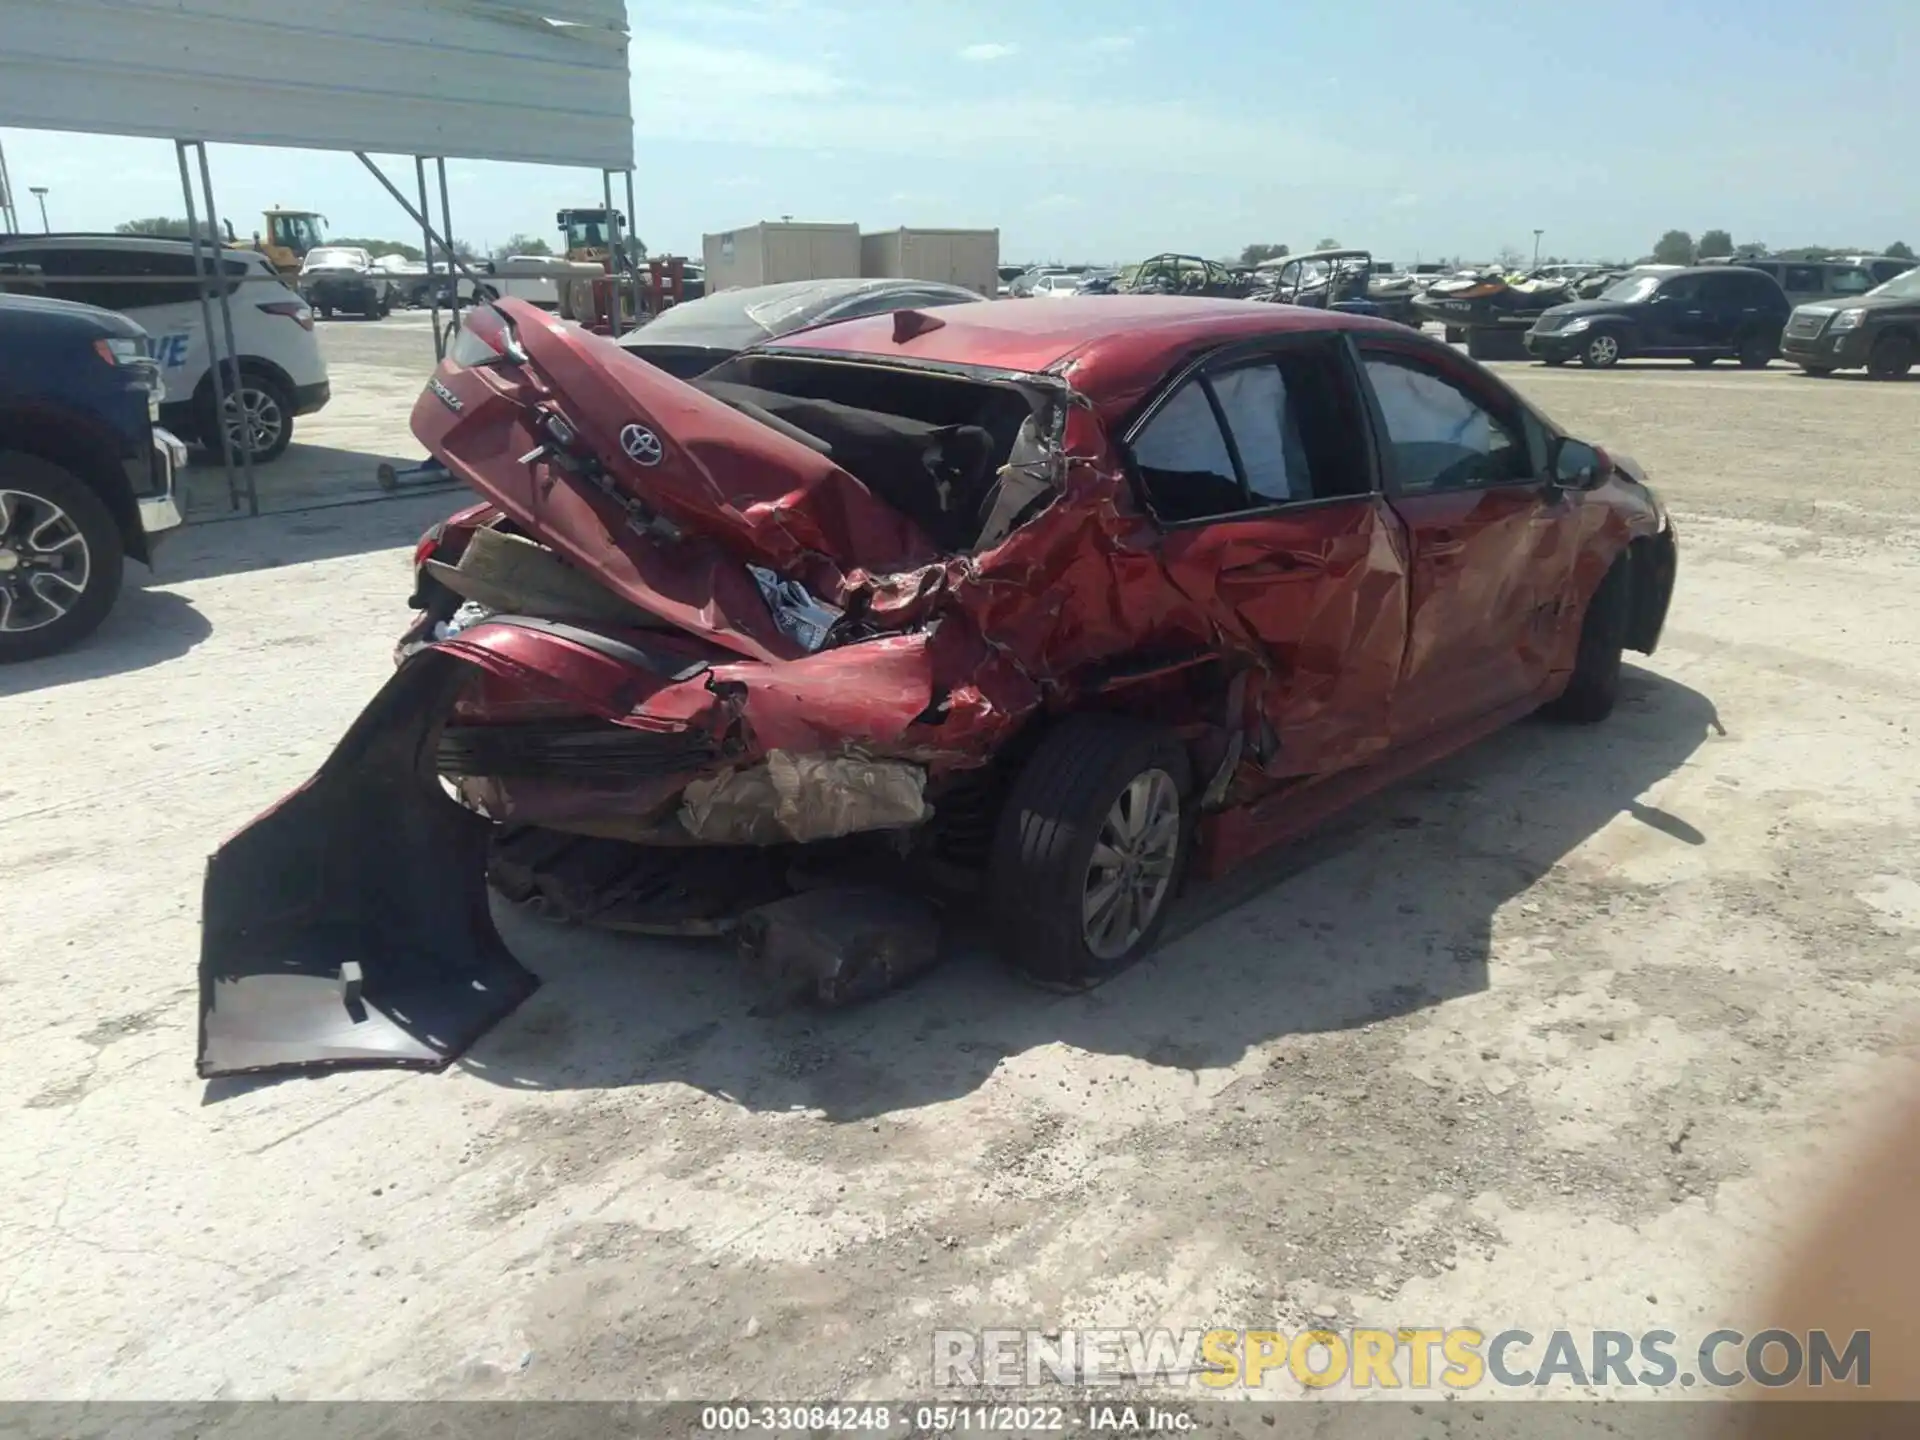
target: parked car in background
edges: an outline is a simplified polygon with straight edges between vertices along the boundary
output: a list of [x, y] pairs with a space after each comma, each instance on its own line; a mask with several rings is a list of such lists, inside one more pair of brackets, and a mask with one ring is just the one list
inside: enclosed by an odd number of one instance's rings
[[1738, 266], [1706, 266], [1676, 270], [1636, 270], [1623, 277], [1596, 298], [1553, 306], [1541, 314], [1525, 336], [1525, 350], [1551, 366], [1577, 359], [1589, 367], [1607, 368], [1626, 357], [1684, 357], [1703, 367], [1723, 358], [1734, 358], [1745, 368], [1763, 368], [1779, 353], [1781, 337], [1791, 306], [1779, 286], [1766, 273]]
[[1802, 305], [1793, 310], [1781, 340], [1781, 354], [1810, 374], [1824, 376], [1842, 369], [1864, 368], [1876, 379], [1903, 379], [1920, 359], [1920, 268], [1911, 268], [1857, 299]]
[[1009, 283], [1008, 294], [1013, 298], [1026, 298], [1032, 295], [1041, 280], [1056, 277], [1074, 278], [1076, 272], [1060, 266], [1034, 267], [1024, 272]]
[[1913, 259], [1890, 256], [1862, 255], [1837, 257], [1844, 261], [1867, 268], [1878, 286], [1916, 267], [1920, 262]]
[[379, 318], [391, 312], [399, 291], [399, 283], [389, 271], [378, 268], [368, 251], [356, 247], [324, 246], [309, 251], [301, 265], [298, 280], [299, 292], [322, 318], [331, 319], [336, 312]]
[[1187, 872], [1213, 877], [1524, 715], [1599, 722], [1620, 695], [1623, 651], [1655, 649], [1676, 574], [1674, 530], [1637, 467], [1565, 433], [1492, 374], [1439, 342], [1379, 319], [1253, 303], [1116, 296], [1078, 306], [956, 304], [905, 330], [885, 315], [815, 327], [743, 353], [691, 384], [623, 359], [613, 346], [510, 300], [479, 309], [413, 409], [414, 435], [480, 499], [427, 533], [416, 552], [416, 609], [389, 679], [315, 778], [230, 841], [209, 862], [202, 913], [200, 1074], [366, 1063], [444, 1066], [538, 983], [512, 957], [488, 913], [486, 882], [558, 919], [641, 931], [737, 935], [787, 995], [843, 1004], [903, 982], [938, 958], [939, 905], [987, 920], [1007, 961], [1056, 987], [1097, 983], [1151, 950]]
[[1039, 277], [1029, 292], [1029, 298], [1050, 299], [1069, 298], [1081, 293], [1081, 280], [1078, 275], [1067, 273], [1056, 273]]
[[1802, 261], [1760, 257], [1708, 263], [1755, 270], [1768, 275], [1781, 287], [1791, 304], [1827, 299], [1842, 299], [1862, 295], [1892, 275], [1877, 276], [1869, 264], [1845, 260]]
[[150, 564], [160, 537], [183, 523], [174, 494], [175, 473], [187, 460], [183, 444], [156, 424], [164, 386], [145, 331], [121, 314], [60, 300], [0, 293], [0, 663], [36, 658], [69, 647], [93, 631], [109, 613], [120, 590], [126, 557]]
[[[217, 451], [221, 448], [207, 341], [190, 242], [147, 236], [55, 234], [0, 236], [0, 289], [74, 301], [124, 313], [149, 335], [165, 381], [166, 397], [160, 418], [169, 432]], [[250, 442], [255, 461], [276, 459], [292, 440], [295, 418], [323, 409], [331, 397], [328, 372], [314, 329], [313, 310], [260, 252], [224, 247], [218, 257], [231, 311], [238, 362], [227, 391], [225, 426], [236, 446]]]
[[618, 343], [631, 353], [680, 378], [691, 378], [753, 345], [812, 326], [865, 315], [951, 305], [986, 298], [958, 286], [919, 280], [847, 278], [797, 281], [732, 289], [670, 307], [646, 324], [621, 336]]

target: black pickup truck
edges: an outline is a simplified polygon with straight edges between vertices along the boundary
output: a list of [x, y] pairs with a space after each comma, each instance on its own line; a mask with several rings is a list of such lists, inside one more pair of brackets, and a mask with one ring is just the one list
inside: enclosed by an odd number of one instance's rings
[[68, 647], [95, 630], [111, 609], [120, 590], [125, 557], [150, 564], [157, 538], [183, 523], [174, 494], [174, 474], [185, 462], [185, 446], [156, 423], [164, 385], [145, 330], [122, 315], [82, 304], [38, 297], [0, 294], [0, 663], [37, 658]]

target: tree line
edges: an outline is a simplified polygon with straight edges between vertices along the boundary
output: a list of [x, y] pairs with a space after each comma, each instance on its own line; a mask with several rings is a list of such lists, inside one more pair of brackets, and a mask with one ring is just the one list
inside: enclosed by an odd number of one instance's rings
[[[554, 253], [549, 243], [540, 236], [516, 233], [488, 252], [456, 237], [452, 243], [455, 256], [465, 264], [492, 257], [497, 260], [513, 255], [549, 256]], [[367, 250], [373, 256], [397, 254], [414, 263], [423, 260], [424, 252], [418, 244], [378, 237], [335, 236], [329, 238], [327, 244]], [[187, 220], [175, 217], [157, 216], [131, 220], [115, 226], [115, 233], [131, 235], [150, 235], [183, 239], [191, 238]], [[202, 220], [202, 235], [210, 241], [224, 239]]]
[[1662, 235], [1647, 260], [1652, 263], [1686, 265], [1701, 260], [1730, 257], [1739, 254], [1765, 254], [1791, 260], [1820, 260], [1853, 254], [1877, 254], [1905, 260], [1915, 260], [1915, 253], [1906, 242], [1897, 240], [1877, 251], [1862, 247], [1809, 245], [1775, 250], [1760, 242], [1746, 242], [1736, 245], [1729, 230], [1709, 229], [1696, 240], [1686, 230], [1672, 229]]

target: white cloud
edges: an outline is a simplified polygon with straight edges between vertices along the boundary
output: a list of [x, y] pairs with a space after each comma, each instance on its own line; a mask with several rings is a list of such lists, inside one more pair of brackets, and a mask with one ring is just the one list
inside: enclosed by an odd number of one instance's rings
[[1006, 58], [1016, 53], [1018, 46], [996, 42], [982, 42], [966, 46], [959, 53], [961, 58], [969, 61], [988, 62]]
[[1115, 53], [1131, 50], [1136, 45], [1136, 37], [1131, 34], [1118, 34], [1098, 37], [1089, 42], [1089, 48], [1098, 52]]

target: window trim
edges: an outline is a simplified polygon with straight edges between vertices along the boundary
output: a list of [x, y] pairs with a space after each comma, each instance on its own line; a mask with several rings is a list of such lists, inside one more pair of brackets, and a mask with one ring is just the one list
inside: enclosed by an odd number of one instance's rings
[[[1136, 505], [1161, 534], [1168, 534], [1209, 526], [1271, 517], [1318, 507], [1375, 500], [1384, 494], [1383, 456], [1372, 420], [1372, 398], [1363, 374], [1357, 373], [1350, 335], [1344, 331], [1315, 330], [1257, 337], [1220, 344], [1189, 359], [1171, 373], [1121, 428], [1116, 445]], [[1276, 501], [1223, 514], [1167, 522], [1155, 511], [1134, 455], [1134, 444], [1146, 428], [1190, 379], [1199, 378], [1244, 496], [1252, 497], [1237, 444], [1211, 383], [1206, 383], [1207, 371], [1266, 361], [1277, 366], [1282, 352], [1326, 348], [1348, 391], [1361, 408], [1361, 448], [1369, 488], [1361, 493]]]
[[[1352, 346], [1363, 385], [1363, 394], [1373, 430], [1379, 475], [1388, 499], [1413, 499], [1428, 495], [1473, 493], [1501, 489], [1540, 489], [1544, 482], [1535, 464], [1530, 421], [1539, 425], [1543, 444], [1547, 450], [1560, 431], [1540, 418], [1521, 400], [1474, 375], [1464, 372], [1451, 350], [1439, 355], [1432, 343], [1424, 340], [1410, 345], [1393, 340], [1378, 344], [1371, 334]], [[1517, 433], [1519, 445], [1528, 462], [1529, 474], [1521, 478], [1449, 487], [1444, 490], [1409, 490], [1403, 485], [1393, 460], [1391, 435], [1370, 375], [1366, 374], [1366, 362], [1374, 357], [1427, 366], [1436, 377], [1460, 390], [1495, 419]]]

